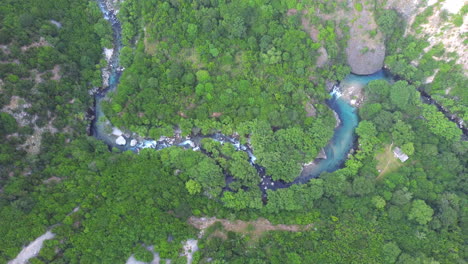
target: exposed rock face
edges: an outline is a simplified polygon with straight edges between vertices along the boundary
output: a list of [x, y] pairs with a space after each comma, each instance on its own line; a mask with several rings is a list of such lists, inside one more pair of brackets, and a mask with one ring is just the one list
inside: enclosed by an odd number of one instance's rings
[[326, 153], [325, 152], [323, 147], [318, 154], [316, 158], [319, 159], [326, 159], [327, 157]]
[[316, 112], [317, 112], [315, 108], [312, 103], [312, 102], [308, 101], [310, 102], [307, 102], [305, 106], [305, 110], [307, 114], [305, 115], [308, 117], [316, 116]]
[[[370, 26], [376, 22], [374, 22], [371, 14], [367, 15], [363, 15], [351, 26], [350, 33], [350, 37], [346, 51], [347, 57], [347, 61], [351, 68], [351, 72], [360, 75], [366, 75], [374, 73], [381, 69], [384, 65], [385, 49], [384, 41], [381, 33], [377, 33], [374, 37], [370, 37], [368, 33], [369, 30], [373, 30], [376, 28]], [[373, 22], [371, 25], [367, 24], [367, 19], [371, 19]], [[361, 13], [365, 13], [368, 11], [364, 11]]]
[[385, 53], [385, 47], [383, 43], [384, 42], [376, 44], [373, 49], [363, 53], [362, 50], [369, 49], [367, 43], [351, 38], [348, 45], [347, 50], [347, 61], [351, 68], [351, 72], [355, 74], [362, 75], [368, 75], [376, 72], [382, 68], [384, 63]]
[[[411, 1], [405, 0], [388, 0], [386, 3], [385, 8], [388, 9], [394, 9], [403, 16], [407, 20], [411, 18], [417, 11], [418, 7], [421, 4], [422, 0], [415, 0]], [[430, 0], [427, 2], [434, 2], [434, 0]]]
[[[374, 73], [381, 69], [384, 65], [385, 51], [384, 39], [382, 35], [379, 31], [376, 31], [377, 25], [375, 21], [372, 8], [364, 5], [362, 12], [355, 10], [354, 17], [355, 21], [350, 26], [350, 38], [348, 41], [348, 45], [346, 49], [347, 61], [351, 68], [351, 72], [360, 75], [366, 75]], [[370, 34], [374, 31], [375, 31], [375, 35]]]
[[123, 136], [119, 136], [116, 140], [117, 141], [115, 141], [117, 145], [122, 145], [120, 146], [126, 145], [126, 140]]

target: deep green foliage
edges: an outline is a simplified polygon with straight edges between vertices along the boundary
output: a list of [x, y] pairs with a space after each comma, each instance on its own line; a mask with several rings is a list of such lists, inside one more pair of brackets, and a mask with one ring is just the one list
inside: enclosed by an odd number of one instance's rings
[[[189, 216], [213, 216], [226, 219], [254, 220], [264, 216], [275, 224], [308, 225], [308, 229], [297, 232], [251, 230], [250, 226], [240, 233], [228, 232], [218, 225], [210, 227], [199, 240], [200, 250], [195, 254], [194, 263], [449, 263], [463, 263], [467, 251], [463, 235], [466, 219], [466, 165], [468, 161], [468, 143], [460, 140], [461, 131], [433, 106], [422, 104], [416, 88], [422, 88], [454, 113], [466, 115], [466, 80], [460, 69], [451, 62], [437, 61], [445, 53], [441, 46], [435, 46], [423, 56], [417, 67], [410, 63], [420, 56], [427, 43], [402, 34], [401, 20], [394, 11], [378, 11], [377, 21], [386, 36], [388, 56], [386, 62], [391, 71], [406, 79], [392, 84], [381, 81], [372, 82], [365, 88], [366, 102], [359, 110], [361, 121], [356, 131], [358, 138], [357, 148], [347, 160], [343, 169], [323, 175], [304, 184], [267, 192], [266, 204], [262, 199], [257, 171], [249, 164], [247, 154], [209, 139], [202, 140], [200, 152], [175, 147], [159, 151], [143, 150], [138, 154], [109, 152], [104, 144], [90, 137], [60, 133], [65, 126], [84, 134], [84, 111], [91, 101], [86, 89], [100, 83], [98, 65], [102, 47], [110, 45], [110, 29], [94, 2], [60, 0], [42, 1], [7, 1], [0, 6], [0, 43], [9, 45], [11, 53], [0, 52], [0, 76], [5, 83], [0, 98], [1, 105], [8, 105], [12, 95], [20, 96], [32, 105], [28, 113], [36, 113], [44, 126], [49, 120], [49, 111], [54, 118], [52, 122], [61, 131], [55, 134], [44, 133], [39, 156], [27, 155], [17, 148], [33, 130], [22, 126], [9, 114], [0, 113], [0, 187], [0, 263], [14, 258], [23, 246], [50, 228], [57, 234], [30, 263], [122, 263], [133, 254], [138, 260], [151, 261], [152, 255], [145, 247], [152, 244], [162, 259], [169, 258], [175, 263], [186, 263], [180, 255], [183, 240], [197, 237], [197, 231], [186, 222]], [[328, 14], [346, 2], [318, 1], [310, 4], [294, 1], [175, 1], [125, 0], [119, 13], [123, 28], [122, 64], [126, 69], [119, 86], [105, 110], [115, 124], [154, 138], [172, 133], [174, 126], [179, 126], [185, 135], [221, 131], [227, 134], [238, 133], [242, 142], [252, 145], [257, 161], [276, 179], [291, 181], [299, 174], [302, 163], [312, 160], [331, 137], [335, 120], [323, 101], [328, 96], [323, 88], [324, 79], [342, 79], [350, 70], [340, 64], [311, 72], [320, 43], [313, 43], [300, 27], [302, 17], [285, 15], [288, 9], [316, 8]], [[399, 169], [379, 177], [374, 154], [392, 143], [411, 157]], [[333, 60], [340, 60], [340, 43], [334, 22], [317, 26], [320, 40]], [[21, 51], [21, 47], [36, 41], [43, 36], [51, 45]], [[316, 109], [316, 116], [307, 117], [303, 106], [310, 101]], [[51, 80], [51, 70], [60, 64], [62, 80]], [[435, 69], [439, 70], [432, 84], [418, 87]], [[41, 84], [34, 83], [32, 69], [45, 73]], [[49, 19], [59, 21], [63, 28], [57, 28]]]

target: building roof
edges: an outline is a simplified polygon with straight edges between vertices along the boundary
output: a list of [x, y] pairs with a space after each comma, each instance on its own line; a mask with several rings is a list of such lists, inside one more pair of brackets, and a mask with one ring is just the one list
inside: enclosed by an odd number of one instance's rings
[[400, 148], [396, 147], [397, 148], [394, 148], [393, 152], [395, 156], [395, 157], [399, 158], [402, 162], [404, 162], [409, 158], [408, 155], [407, 155], [403, 152], [402, 152]]

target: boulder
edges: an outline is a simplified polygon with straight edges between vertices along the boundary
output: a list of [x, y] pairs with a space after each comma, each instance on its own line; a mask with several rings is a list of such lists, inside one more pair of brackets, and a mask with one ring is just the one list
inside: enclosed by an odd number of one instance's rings
[[126, 145], [126, 140], [123, 136], [119, 136], [115, 141], [115, 143], [118, 145], [122, 145], [120, 146]]
[[136, 139], [132, 139], [130, 142], [130, 146], [132, 146], [132, 147], [136, 146], [137, 142], [137, 140]]
[[323, 147], [318, 154], [317, 157], [317, 159], [326, 159], [327, 157], [327, 156], [325, 152]]
[[[381, 43], [376, 45], [371, 49], [363, 42], [358, 40], [349, 44], [347, 50], [347, 61], [351, 68], [351, 72], [355, 74], [362, 75], [367, 75], [372, 74], [378, 71], [382, 68], [384, 64], [385, 52], [385, 46]], [[365, 52], [362, 52], [367, 49], [370, 49]]]
[[115, 127], [113, 127], [112, 135], [114, 135], [118, 137], [123, 135], [123, 132], [119, 129]]
[[[365, 7], [361, 12], [357, 12], [355, 21], [350, 24], [350, 37], [348, 41], [346, 51], [348, 64], [351, 68], [352, 73], [360, 75], [367, 75], [372, 74], [380, 70], [384, 66], [385, 50], [384, 38], [381, 32], [377, 30], [377, 24], [375, 22], [373, 13]], [[370, 35], [369, 32], [376, 30], [377, 33], [373, 36]]]

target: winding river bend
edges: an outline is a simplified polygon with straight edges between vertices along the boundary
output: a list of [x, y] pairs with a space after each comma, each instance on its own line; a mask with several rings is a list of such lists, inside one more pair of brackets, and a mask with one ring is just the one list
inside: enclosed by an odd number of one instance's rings
[[[248, 145], [241, 145], [236, 138], [223, 135], [219, 133], [207, 136], [186, 137], [162, 137], [158, 140], [141, 138], [137, 134], [130, 132], [125, 133], [113, 126], [102, 111], [101, 103], [109, 98], [105, 97], [108, 92], [116, 91], [123, 69], [119, 63], [120, 51], [122, 47], [121, 38], [121, 25], [111, 5], [105, 0], [96, 0], [105, 18], [111, 23], [113, 31], [113, 51], [109, 50], [107, 71], [103, 75], [105, 88], [95, 93], [95, 117], [91, 123], [90, 134], [107, 144], [111, 148], [116, 148], [122, 151], [130, 150], [136, 152], [145, 148], [152, 148], [157, 150], [173, 146], [183, 147], [198, 150], [200, 140], [205, 137], [209, 137], [222, 143], [230, 143], [239, 151], [245, 151], [249, 156], [250, 162], [257, 170], [262, 180], [259, 186], [265, 195], [267, 189], [274, 190], [280, 188], [286, 188], [294, 184], [303, 184], [325, 172], [332, 172], [342, 167], [356, 141], [355, 130], [358, 124], [356, 109], [340, 97], [340, 87], [336, 85], [331, 93], [331, 97], [326, 103], [338, 116], [340, 123], [335, 129], [333, 137], [324, 149], [327, 158], [316, 160], [304, 168], [301, 174], [291, 184], [280, 181], [273, 181], [270, 176], [265, 175], [265, 169], [254, 162], [256, 158]], [[341, 82], [342, 86], [350, 83], [363, 86], [373, 80], [384, 79], [391, 82], [391, 77], [382, 70], [371, 75], [361, 76], [350, 74]]]

